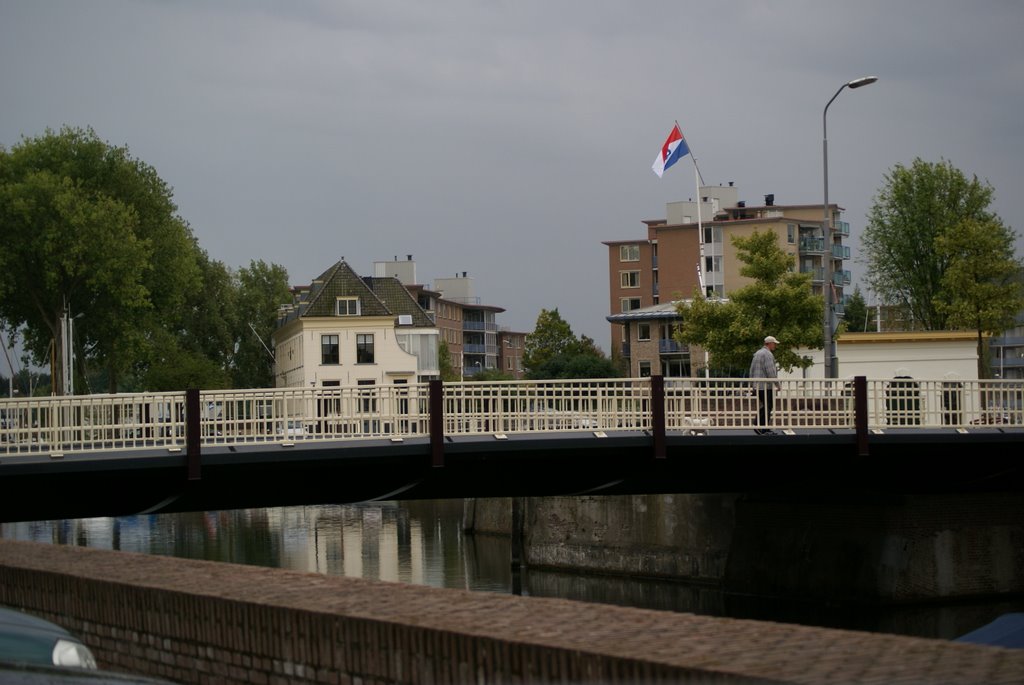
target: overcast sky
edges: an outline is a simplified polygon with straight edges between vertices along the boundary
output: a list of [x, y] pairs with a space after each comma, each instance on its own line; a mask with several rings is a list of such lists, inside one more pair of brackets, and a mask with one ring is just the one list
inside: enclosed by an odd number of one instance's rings
[[[372, 275], [373, 263], [413, 254], [421, 283], [467, 271], [484, 303], [505, 307], [500, 324], [530, 332], [541, 308], [558, 308], [575, 332], [589, 335], [609, 352], [607, 250], [602, 241], [645, 237], [644, 219], [664, 218], [666, 203], [695, 196], [693, 166], [687, 158], [658, 179], [650, 164], [677, 119], [708, 184], [735, 182], [748, 205], [773, 192], [777, 205], [822, 202], [822, 110], [843, 82], [876, 74], [877, 84], [843, 92], [828, 110], [829, 199], [845, 208], [855, 254], [868, 207], [895, 164], [945, 160], [995, 186], [995, 210], [1019, 235], [1024, 227], [1024, 42], [1024, 3], [1013, 0], [844, 0], [561, 2], [554, 0], [277, 0], [65, 0], [0, 0], [0, 144], [6, 147], [64, 125], [93, 128], [99, 137], [150, 164], [172, 188], [180, 212], [210, 256], [236, 269], [258, 259], [284, 266], [293, 284], [307, 283], [342, 256], [362, 275]], [[852, 263], [856, 283], [864, 269]]]

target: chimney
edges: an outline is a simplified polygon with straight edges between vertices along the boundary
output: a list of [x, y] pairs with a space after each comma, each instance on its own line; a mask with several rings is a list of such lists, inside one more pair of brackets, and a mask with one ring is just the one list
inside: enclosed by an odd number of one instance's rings
[[773, 206], [774, 204], [774, 194], [767, 194], [763, 197], [765, 197], [765, 206]]

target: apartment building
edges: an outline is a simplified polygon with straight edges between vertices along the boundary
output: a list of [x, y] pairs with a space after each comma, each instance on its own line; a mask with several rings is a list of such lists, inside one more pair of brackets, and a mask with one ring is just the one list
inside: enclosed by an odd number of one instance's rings
[[702, 292], [709, 298], [727, 298], [730, 291], [748, 285], [750, 280], [740, 275], [741, 263], [732, 239], [757, 233], [774, 232], [779, 244], [793, 261], [793, 269], [810, 273], [815, 294], [823, 295], [826, 266], [831, 266], [836, 316], [841, 316], [845, 298], [844, 287], [851, 284], [851, 273], [843, 267], [851, 255], [843, 240], [849, 238], [849, 224], [841, 219], [842, 207], [829, 205], [832, 228], [831, 244], [825, 245], [822, 204], [777, 205], [773, 194], [765, 195], [763, 204], [751, 205], [739, 198], [739, 190], [731, 183], [725, 186], [701, 186], [699, 199], [667, 203], [665, 219], [645, 220], [646, 234], [643, 238], [603, 242], [608, 248], [609, 304], [612, 346], [628, 361], [632, 376], [651, 375], [686, 376], [699, 374], [705, 366], [704, 352], [681, 346], [671, 338], [676, 321], [673, 303]]
[[506, 310], [499, 306], [483, 304], [475, 292], [475, 280], [464, 271], [449, 278], [435, 278], [432, 285], [419, 283], [416, 274], [416, 263], [409, 254], [405, 260], [374, 262], [374, 273], [379, 276], [393, 276], [401, 282], [438, 328], [441, 339], [446, 343], [453, 368], [459, 369], [461, 378], [468, 379], [485, 371], [499, 371], [518, 379], [523, 377], [522, 357], [526, 333], [500, 328], [497, 316]]

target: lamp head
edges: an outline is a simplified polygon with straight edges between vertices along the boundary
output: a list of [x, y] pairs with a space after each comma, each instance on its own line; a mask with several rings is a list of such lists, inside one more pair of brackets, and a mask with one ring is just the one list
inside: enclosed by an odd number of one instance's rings
[[866, 76], [850, 81], [846, 84], [848, 88], [855, 89], [867, 85], [871, 84], [877, 81], [879, 77], [873, 76]]

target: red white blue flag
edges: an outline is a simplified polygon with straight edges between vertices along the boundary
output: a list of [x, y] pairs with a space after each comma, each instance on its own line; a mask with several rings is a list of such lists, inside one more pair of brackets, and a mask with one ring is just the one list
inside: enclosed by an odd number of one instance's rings
[[652, 166], [653, 171], [661, 178], [665, 171], [683, 157], [689, 154], [689, 149], [685, 140], [677, 124], [675, 124], [667, 139], [661, 148]]

